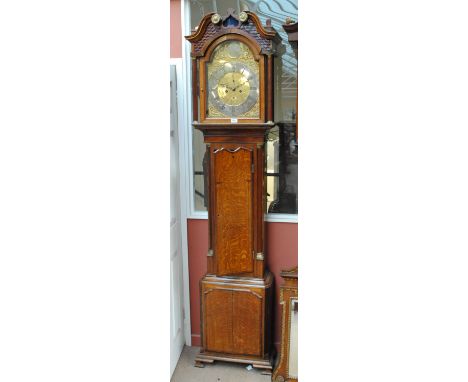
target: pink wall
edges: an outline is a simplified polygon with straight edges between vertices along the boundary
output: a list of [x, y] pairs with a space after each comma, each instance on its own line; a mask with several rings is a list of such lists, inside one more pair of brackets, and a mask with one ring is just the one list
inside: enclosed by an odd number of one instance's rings
[[170, 58], [182, 58], [182, 37], [181, 14], [181, 0], [171, 0], [170, 3]]
[[[298, 225], [289, 223], [266, 223], [266, 246], [267, 266], [275, 277], [275, 334], [274, 343], [280, 342], [280, 323], [278, 319], [280, 316], [279, 293], [279, 287], [282, 283], [282, 280], [278, 273], [282, 270], [291, 268], [298, 264]], [[187, 219], [188, 239], [189, 276], [192, 342], [192, 346], [200, 346], [200, 307], [199, 282], [206, 272], [206, 256], [208, 249], [208, 224], [207, 220]]]

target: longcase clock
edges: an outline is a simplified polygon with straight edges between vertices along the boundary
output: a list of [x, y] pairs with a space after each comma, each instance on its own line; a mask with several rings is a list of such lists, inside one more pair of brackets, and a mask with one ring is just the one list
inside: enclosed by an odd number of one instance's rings
[[276, 44], [281, 40], [268, 21], [264, 27], [257, 16], [250, 12], [241, 12], [238, 16], [231, 8], [224, 17], [214, 13], [206, 15], [192, 34], [185, 38], [191, 43], [193, 108], [193, 126], [203, 132], [206, 149], [206, 167], [208, 191], [209, 247], [207, 255], [207, 273], [200, 282], [202, 350], [196, 358], [196, 367], [218, 360], [250, 364], [270, 374], [273, 360], [272, 333], [273, 276], [265, 267], [266, 255], [264, 245], [264, 216], [266, 204], [265, 189], [265, 136], [273, 124], [273, 62]]

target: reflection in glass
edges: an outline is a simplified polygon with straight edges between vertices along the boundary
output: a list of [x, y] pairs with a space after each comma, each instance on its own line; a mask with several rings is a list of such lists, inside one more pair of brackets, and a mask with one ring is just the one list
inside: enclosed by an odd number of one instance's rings
[[298, 210], [297, 202], [298, 190], [298, 146], [296, 140], [296, 122], [279, 122], [269, 133], [267, 139], [267, 209], [268, 213], [288, 213], [297, 214]]
[[289, 356], [288, 367], [288, 378], [298, 378], [298, 300], [294, 298], [291, 302], [290, 332]]

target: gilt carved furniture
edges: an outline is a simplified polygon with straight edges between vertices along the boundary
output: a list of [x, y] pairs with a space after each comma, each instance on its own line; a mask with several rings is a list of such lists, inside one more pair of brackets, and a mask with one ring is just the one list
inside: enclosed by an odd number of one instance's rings
[[272, 332], [273, 276], [265, 267], [264, 232], [264, 216], [266, 204], [264, 171], [265, 167], [264, 143], [266, 134], [273, 125], [273, 60], [276, 44], [279, 40], [277, 32], [269, 25], [263, 26], [257, 16], [250, 12], [241, 12], [238, 16], [231, 8], [225, 16], [212, 13], [205, 16], [191, 35], [185, 38], [191, 43], [193, 110], [193, 126], [203, 132], [206, 145], [205, 167], [207, 171], [209, 236], [209, 249], [207, 255], [207, 273], [200, 282], [202, 348], [194, 366], [202, 367], [217, 360], [251, 364], [267, 373], [271, 373], [273, 362]]
[[272, 382], [298, 382], [298, 266], [290, 270], [281, 272], [280, 275], [284, 279], [284, 283], [280, 288], [280, 304], [282, 305], [281, 328], [281, 344], [278, 362], [273, 373], [272, 378]]

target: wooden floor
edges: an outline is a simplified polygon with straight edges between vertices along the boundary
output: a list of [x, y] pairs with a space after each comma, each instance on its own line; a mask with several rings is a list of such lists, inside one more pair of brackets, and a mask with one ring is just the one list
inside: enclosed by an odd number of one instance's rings
[[207, 365], [203, 368], [194, 367], [194, 360], [200, 349], [197, 347], [189, 347], [185, 346], [170, 382], [258, 382], [271, 382], [271, 376], [267, 375], [262, 375], [260, 370], [255, 369], [247, 370], [245, 365], [236, 364], [224, 362], [216, 362], [211, 365]]

